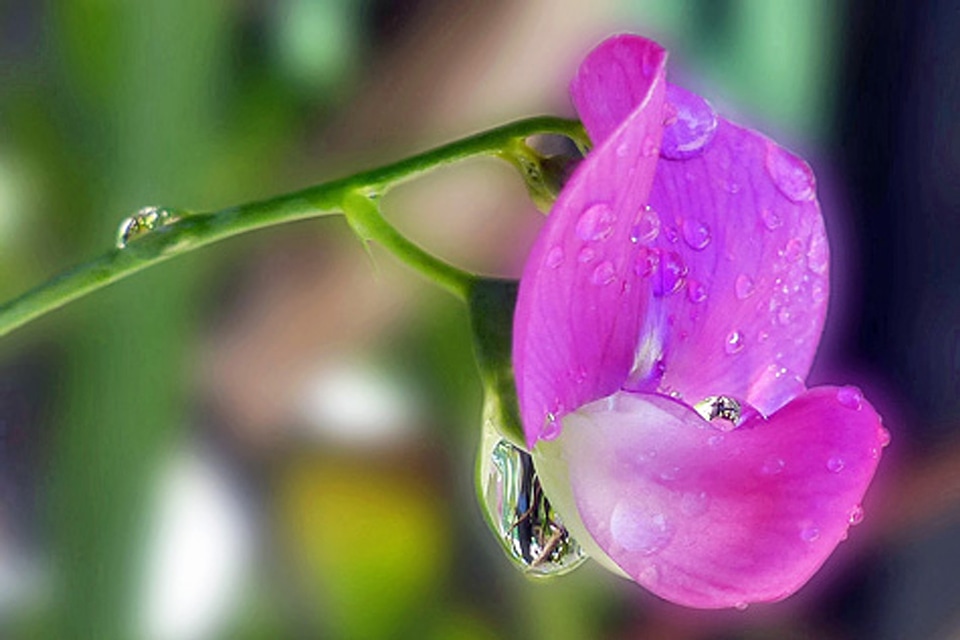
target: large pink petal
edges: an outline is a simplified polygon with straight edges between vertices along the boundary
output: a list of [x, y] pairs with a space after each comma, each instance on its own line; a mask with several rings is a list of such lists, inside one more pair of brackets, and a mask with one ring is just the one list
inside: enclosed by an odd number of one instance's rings
[[767, 419], [755, 412], [737, 429], [726, 432], [716, 429], [689, 408], [664, 396], [621, 392], [566, 417], [563, 434], [555, 443], [541, 443], [540, 448], [560, 447], [582, 523], [602, 549], [633, 579], [661, 597], [680, 604], [704, 608], [734, 607], [745, 603], [783, 599], [798, 589], [810, 578], [863, 515], [859, 506], [877, 465], [886, 434], [879, 417], [855, 388], [820, 387], [805, 392]]
[[[802, 391], [823, 327], [828, 296], [828, 247], [810, 168], [802, 160], [758, 134], [720, 119], [708, 102], [694, 94], [668, 84], [662, 152], [649, 202], [653, 210], [646, 221], [640, 275], [652, 275], [658, 299], [649, 308], [638, 350], [638, 363], [627, 388], [668, 392], [693, 404], [711, 395], [725, 394], [744, 399], [769, 414]], [[650, 73], [650, 40], [622, 34], [604, 41], [587, 56], [571, 84], [571, 98], [593, 141], [603, 141], [644, 97], [643, 86]], [[624, 243], [623, 252], [636, 250]]]
[[521, 414], [528, 444], [532, 447], [538, 439], [556, 437], [562, 414], [619, 389], [633, 367], [634, 353], [650, 292], [650, 281], [633, 277], [639, 246], [631, 242], [631, 234], [644, 214], [657, 160], [655, 150], [660, 141], [665, 84], [664, 79], [665, 51], [656, 44], [648, 43], [652, 71], [645, 76], [646, 88], [643, 99], [620, 126], [582, 162], [561, 193], [530, 254], [521, 280], [515, 317], [513, 355]]
[[651, 369], [663, 373], [654, 388], [694, 404], [708, 396], [723, 394], [744, 399], [768, 415], [802, 391], [822, 332], [828, 297], [828, 247], [812, 174], [806, 163], [758, 134], [720, 119], [712, 139], [695, 155], [684, 160], [660, 160], [649, 202], [659, 218], [659, 232], [649, 245], [660, 255], [660, 296], [651, 307], [648, 328], [660, 350], [648, 349], [647, 357], [660, 360], [655, 369], [651, 363], [641, 363], [633, 384], [641, 383]]

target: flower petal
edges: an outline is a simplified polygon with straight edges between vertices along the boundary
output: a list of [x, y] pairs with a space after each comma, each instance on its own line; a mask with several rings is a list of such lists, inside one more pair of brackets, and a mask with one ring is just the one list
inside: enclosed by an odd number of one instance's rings
[[[827, 240], [810, 169], [803, 161], [757, 133], [720, 119], [711, 140], [694, 156], [681, 161], [663, 160], [659, 163], [649, 203], [659, 218], [660, 233], [649, 244], [649, 249], [660, 254], [661, 284], [647, 327], [661, 351], [647, 350], [646, 357], [655, 361], [662, 375], [655, 388], [693, 404], [708, 396], [724, 394], [744, 399], [768, 415], [802, 391], [823, 329], [829, 289]], [[639, 361], [632, 388], [641, 388], [654, 363]]]
[[[687, 407], [664, 396], [620, 392], [565, 417], [563, 435], [555, 442], [539, 443], [534, 455], [544, 489], [552, 497], [572, 493], [581, 521], [571, 527], [577, 536], [580, 524], [623, 571], [652, 592], [675, 603], [704, 608], [717, 608], [782, 599], [802, 587], [863, 515], [859, 505], [876, 468], [886, 434], [879, 417], [855, 388], [821, 387], [807, 391], [768, 419], [754, 411], [737, 430], [722, 432]], [[556, 504], [562, 516], [569, 519], [564, 506]], [[568, 477], [556, 470], [566, 464]]]
[[[811, 169], [802, 160], [757, 133], [722, 120], [702, 97], [668, 84], [661, 155], [650, 197], [651, 211], [646, 220], [637, 277], [652, 275], [657, 299], [651, 306], [636, 349], [638, 359], [627, 388], [672, 393], [693, 404], [711, 395], [724, 394], [744, 399], [768, 415], [802, 391], [822, 332], [829, 290], [829, 252]], [[571, 85], [571, 98], [593, 141], [603, 141], [644, 97], [643, 87], [650, 75], [652, 42], [638, 36], [622, 35], [605, 40], [586, 57]], [[623, 252], [636, 249], [624, 244]]]
[[555, 437], [559, 430], [559, 418], [568, 411], [616, 391], [632, 369], [635, 348], [650, 295], [650, 282], [633, 276], [637, 256], [630, 236], [643, 215], [657, 160], [650, 146], [659, 147], [665, 86], [664, 77], [665, 51], [652, 43], [648, 56], [652, 70], [644, 76], [644, 95], [626, 119], [579, 166], [560, 195], [529, 256], [520, 285], [515, 316], [513, 354], [519, 401], [527, 442], [532, 447], [538, 439]]
[[[656, 42], [631, 34], [622, 34], [606, 39], [591, 51], [580, 65], [570, 87], [571, 97], [575, 108], [593, 143], [599, 145], [620, 126], [627, 117], [646, 99], [650, 86], [662, 75], [666, 54], [665, 50]], [[648, 148], [655, 143], [651, 139]]]

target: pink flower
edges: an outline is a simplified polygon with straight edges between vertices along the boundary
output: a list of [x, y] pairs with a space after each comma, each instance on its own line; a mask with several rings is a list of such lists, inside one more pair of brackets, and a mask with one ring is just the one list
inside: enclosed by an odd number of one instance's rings
[[829, 287], [827, 242], [811, 169], [800, 159], [759, 134], [719, 118], [706, 100], [665, 82], [666, 51], [650, 40], [624, 34], [607, 40], [587, 56], [571, 86], [573, 101], [595, 145], [562, 191], [530, 255], [521, 282], [515, 318], [513, 356], [524, 432], [547, 495], [573, 534], [592, 556], [668, 600], [693, 607], [716, 608], [782, 599], [802, 587], [862, 516], [861, 502], [888, 436], [879, 416], [855, 387], [805, 387], [824, 322]]

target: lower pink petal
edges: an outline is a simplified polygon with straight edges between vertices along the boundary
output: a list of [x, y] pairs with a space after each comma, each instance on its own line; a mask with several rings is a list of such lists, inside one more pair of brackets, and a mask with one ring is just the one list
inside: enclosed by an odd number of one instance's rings
[[561, 447], [581, 520], [595, 541], [621, 569], [647, 589], [674, 603], [703, 608], [717, 608], [782, 599], [802, 587], [863, 515], [859, 506], [877, 465], [886, 433], [877, 414], [855, 388], [821, 387], [807, 391], [767, 419], [754, 412], [734, 431], [722, 431], [682, 404], [662, 396], [620, 392], [566, 417], [562, 438], [546, 446]]

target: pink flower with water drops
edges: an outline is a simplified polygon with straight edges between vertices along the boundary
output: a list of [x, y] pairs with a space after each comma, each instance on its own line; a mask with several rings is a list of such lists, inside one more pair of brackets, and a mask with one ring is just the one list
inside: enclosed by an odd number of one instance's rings
[[802, 587], [863, 515], [860, 505], [888, 436], [872, 406], [855, 387], [806, 387], [805, 382], [822, 331], [828, 296], [828, 245], [811, 169], [801, 159], [759, 134], [726, 121], [703, 98], [665, 82], [666, 51], [650, 40], [623, 34], [601, 43], [583, 62], [571, 86], [574, 104], [595, 146], [564, 187], [531, 252], [521, 282], [515, 317], [513, 355], [524, 431], [545, 491], [574, 536], [591, 556], [668, 600], [693, 607], [721, 608], [782, 599]]

